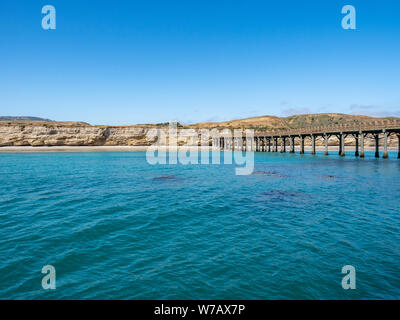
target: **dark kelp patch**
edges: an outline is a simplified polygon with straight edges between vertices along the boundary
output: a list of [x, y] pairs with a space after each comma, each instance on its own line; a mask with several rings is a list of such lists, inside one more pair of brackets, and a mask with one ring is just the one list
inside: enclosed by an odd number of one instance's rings
[[331, 175], [325, 174], [323, 175], [315, 175], [313, 176], [317, 177], [321, 179], [328, 180], [335, 180], [339, 178], [338, 176]]
[[159, 175], [161, 176], [154, 177], [153, 176], [152, 181], [161, 182], [172, 182], [181, 180], [177, 177], [172, 175]]
[[291, 191], [279, 190], [271, 190], [269, 191], [260, 193], [259, 196], [262, 200], [289, 200], [297, 198], [303, 198], [307, 196], [307, 194], [305, 193]]
[[256, 175], [260, 175], [271, 176], [280, 177], [285, 178], [283, 177], [288, 177], [288, 175], [282, 174], [276, 171], [264, 171], [258, 170], [260, 171], [255, 171], [251, 174]]

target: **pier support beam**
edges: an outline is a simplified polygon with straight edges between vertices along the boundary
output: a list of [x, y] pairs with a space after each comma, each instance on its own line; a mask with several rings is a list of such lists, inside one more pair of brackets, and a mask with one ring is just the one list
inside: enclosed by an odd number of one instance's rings
[[271, 152], [271, 138], [268, 138], [268, 152]]
[[275, 139], [274, 144], [274, 148], [275, 146], [274, 151], [274, 152], [278, 152], [278, 137], [273, 138]]
[[360, 148], [361, 146], [360, 154], [360, 158], [364, 158], [365, 157], [364, 148], [364, 134], [361, 130], [360, 132]]
[[380, 157], [379, 152], [379, 133], [378, 133], [374, 135], [375, 141], [375, 158], [379, 158]]
[[324, 134], [324, 136], [325, 150], [324, 154], [326, 157], [329, 153], [328, 150], [329, 136], [326, 134]]
[[341, 154], [340, 154], [343, 158], [345, 155], [345, 140], [346, 136], [343, 134], [341, 134]]
[[289, 138], [290, 140], [290, 153], [295, 153], [295, 137], [290, 136]]
[[388, 133], [385, 129], [384, 131], [384, 149], [383, 158], [386, 159], [388, 158], [388, 152], [387, 148], [388, 140]]
[[338, 137], [339, 141], [339, 155], [341, 156], [345, 156], [344, 145], [344, 136], [342, 132], [341, 132]]
[[280, 137], [281, 143], [281, 148], [280, 152], [283, 153], [287, 152], [286, 151], [286, 137]]
[[283, 137], [283, 152], [286, 153], [286, 137]]
[[315, 135], [312, 134], [311, 136], [312, 142], [312, 155], [315, 155], [316, 153], [316, 147], [315, 143], [316, 139]]
[[355, 151], [355, 157], [358, 157], [359, 155], [359, 134], [355, 134], [355, 136], [354, 134], [356, 147]]
[[304, 148], [305, 150], [304, 145], [304, 137], [302, 136], [300, 136], [300, 142], [301, 140], [300, 149], [300, 154], [304, 154]]
[[400, 159], [400, 134], [397, 135], [398, 139], [398, 159]]

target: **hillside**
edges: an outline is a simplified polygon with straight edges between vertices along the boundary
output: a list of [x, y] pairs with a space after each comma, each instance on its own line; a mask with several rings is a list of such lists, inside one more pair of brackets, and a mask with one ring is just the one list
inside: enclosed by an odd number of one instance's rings
[[197, 123], [188, 127], [203, 128], [245, 128], [259, 130], [293, 129], [302, 128], [312, 126], [325, 126], [329, 125], [359, 123], [367, 121], [399, 119], [394, 117], [382, 118], [377, 118], [360, 115], [354, 115], [330, 113], [323, 114], [311, 114], [295, 115], [287, 117], [263, 116], [255, 117], [244, 119], [221, 122], [214, 122]]
[[284, 118], [288, 128], [302, 128], [312, 126], [323, 126], [343, 124], [357, 124], [362, 122], [388, 120], [395, 119], [394, 117], [382, 118], [376, 118], [367, 116], [359, 115], [338, 114], [334, 113], [328, 113], [324, 114], [312, 114], [296, 115]]

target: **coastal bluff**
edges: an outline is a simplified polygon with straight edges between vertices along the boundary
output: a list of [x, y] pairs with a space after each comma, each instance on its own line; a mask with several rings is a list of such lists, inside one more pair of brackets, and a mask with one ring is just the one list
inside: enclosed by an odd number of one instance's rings
[[151, 145], [151, 142], [146, 140], [146, 134], [149, 128], [133, 127], [120, 127], [98, 126], [83, 125], [79, 123], [75, 124], [44, 123], [40, 124], [20, 124], [16, 123], [10, 124], [0, 124], [0, 147], [3, 146], [142, 146]]
[[[30, 146], [34, 147], [47, 146], [150, 146], [155, 141], [149, 141], [146, 136], [150, 129], [156, 128], [168, 130], [168, 123], [152, 124], [144, 124], [121, 126], [93, 125], [83, 122], [58, 122], [45, 119], [29, 117], [0, 117], [0, 147], [23, 146]], [[255, 133], [268, 130], [282, 130], [295, 129], [316, 126], [322, 126], [342, 124], [357, 124], [372, 121], [399, 119], [394, 117], [386, 118], [376, 118], [365, 116], [338, 114], [332, 113], [330, 114], [315, 114], [297, 115], [286, 117], [264, 116], [220, 122], [206, 122], [187, 125], [178, 125], [178, 130], [183, 129], [253, 129]], [[390, 136], [387, 144], [391, 147], [397, 146], [396, 136]], [[335, 136], [329, 140], [329, 145], [338, 147], [339, 141]], [[375, 140], [366, 137], [365, 142], [366, 147], [375, 145]], [[354, 146], [354, 138], [345, 138], [344, 145]], [[178, 145], [184, 144], [187, 140], [184, 136], [178, 141]], [[316, 145], [323, 146], [323, 141], [317, 138]], [[312, 143], [307, 139], [304, 144], [308, 147]]]

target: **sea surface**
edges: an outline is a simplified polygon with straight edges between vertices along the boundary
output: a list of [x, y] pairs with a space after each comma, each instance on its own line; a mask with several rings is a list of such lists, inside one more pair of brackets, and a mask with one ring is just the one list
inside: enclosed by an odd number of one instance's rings
[[[346, 157], [315, 155], [256, 153], [254, 174], [246, 176], [235, 176], [235, 165], [149, 165], [144, 153], [38, 153], [0, 154], [0, 299], [373, 299], [400, 299], [400, 162], [392, 152], [388, 160], [374, 158], [370, 152], [365, 159], [357, 159], [349, 153]], [[43, 290], [41, 283], [44, 276], [41, 271], [46, 264], [56, 268], [56, 290]], [[346, 264], [356, 268], [356, 290], [343, 290], [341, 283], [344, 275], [341, 271]]]

